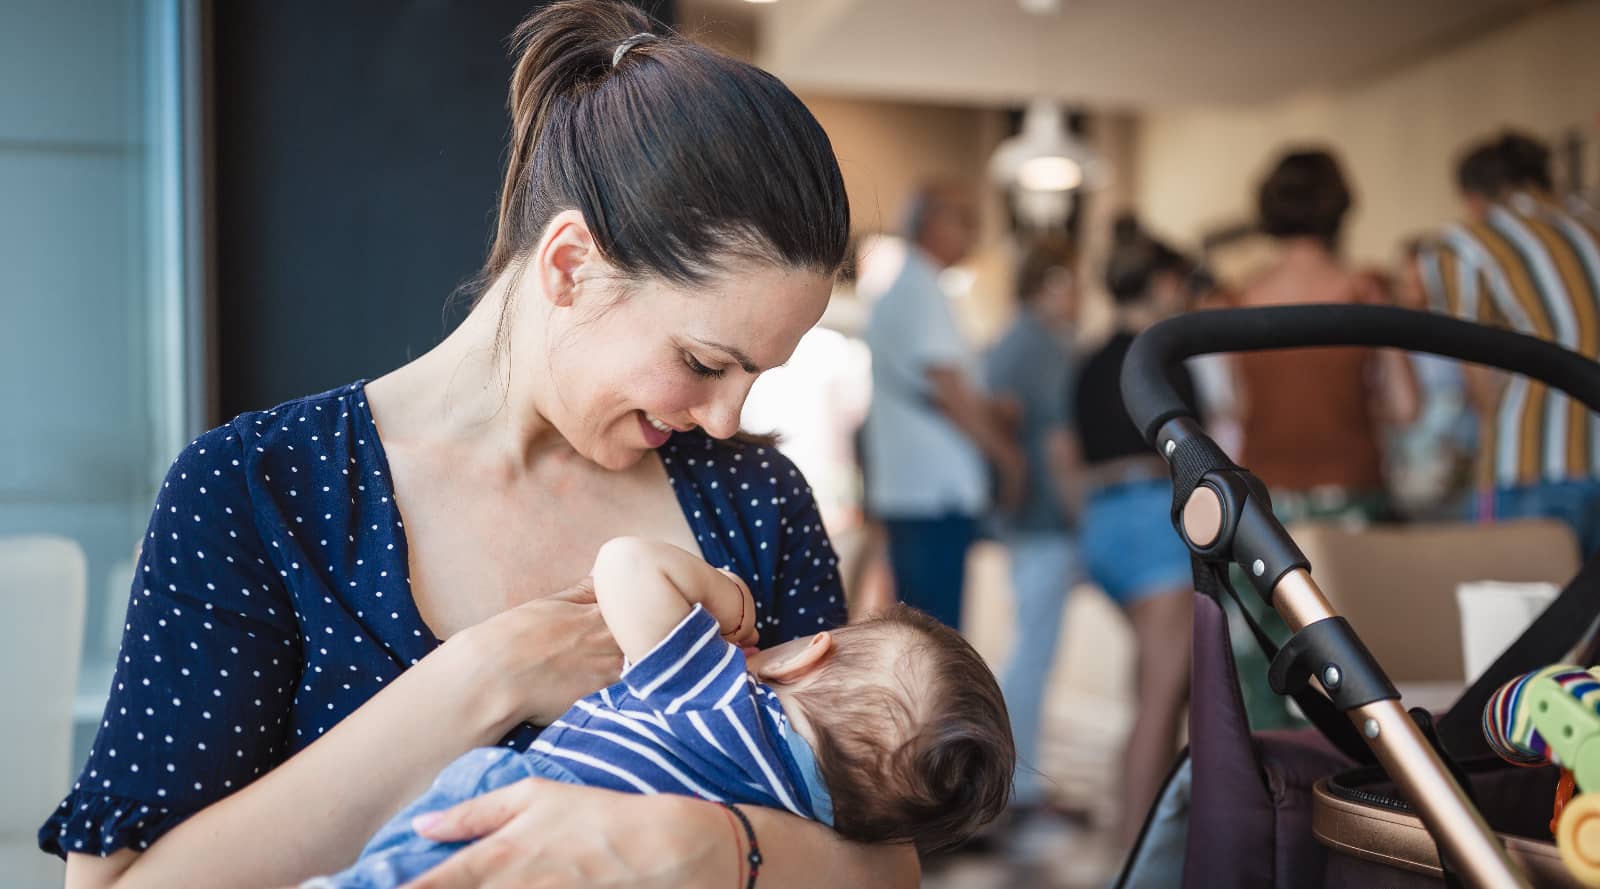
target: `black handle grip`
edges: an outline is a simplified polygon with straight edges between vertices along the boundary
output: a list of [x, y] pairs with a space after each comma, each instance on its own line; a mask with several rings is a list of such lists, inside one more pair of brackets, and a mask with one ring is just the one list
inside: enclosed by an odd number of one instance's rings
[[1430, 313], [1383, 306], [1321, 304], [1198, 311], [1161, 321], [1140, 334], [1131, 345], [1122, 370], [1121, 389], [1127, 411], [1146, 440], [1155, 446], [1157, 433], [1168, 420], [1192, 415], [1169, 381], [1168, 370], [1187, 358], [1201, 354], [1323, 346], [1372, 346], [1435, 354], [1498, 368], [1542, 381], [1584, 402], [1591, 410], [1600, 412], [1600, 364], [1545, 340]]

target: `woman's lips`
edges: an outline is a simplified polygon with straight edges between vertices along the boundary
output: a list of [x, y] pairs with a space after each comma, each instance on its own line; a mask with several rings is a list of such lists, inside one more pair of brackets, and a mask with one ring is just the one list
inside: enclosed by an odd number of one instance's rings
[[638, 423], [648, 448], [655, 449], [666, 443], [671, 436], [671, 431], [664, 432], [651, 423], [641, 410], [638, 414]]

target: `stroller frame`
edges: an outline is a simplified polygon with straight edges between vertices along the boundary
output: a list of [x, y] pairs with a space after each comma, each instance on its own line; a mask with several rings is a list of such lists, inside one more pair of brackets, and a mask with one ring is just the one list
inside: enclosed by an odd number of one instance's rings
[[1159, 322], [1136, 338], [1122, 369], [1122, 392], [1128, 412], [1147, 441], [1169, 462], [1176, 483], [1172, 522], [1197, 560], [1215, 566], [1231, 563], [1241, 566], [1263, 599], [1283, 617], [1293, 635], [1273, 661], [1269, 678], [1278, 694], [1302, 692], [1314, 677], [1331, 706], [1345, 715], [1437, 841], [1442, 855], [1469, 885], [1483, 889], [1526, 889], [1530, 884], [1459, 785], [1378, 664], [1312, 580], [1309, 563], [1273, 513], [1265, 486], [1246, 470], [1234, 465], [1202, 430], [1171, 384], [1168, 370], [1190, 356], [1209, 353], [1322, 346], [1380, 346], [1444, 355], [1534, 377], [1570, 394], [1600, 412], [1600, 364], [1543, 340], [1421, 312], [1378, 306], [1310, 305], [1197, 312]]

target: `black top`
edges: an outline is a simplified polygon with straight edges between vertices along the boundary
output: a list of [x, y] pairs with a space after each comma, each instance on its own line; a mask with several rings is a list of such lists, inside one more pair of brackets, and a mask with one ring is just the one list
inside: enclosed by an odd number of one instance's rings
[[[1084, 462], [1090, 466], [1124, 457], [1155, 454], [1126, 412], [1120, 389], [1120, 377], [1124, 359], [1134, 339], [1133, 333], [1119, 331], [1087, 359], [1079, 372], [1074, 400], [1073, 420], [1080, 440]], [[1172, 375], [1172, 382], [1178, 394], [1193, 410], [1197, 402], [1193, 381], [1188, 371], [1181, 366]]]

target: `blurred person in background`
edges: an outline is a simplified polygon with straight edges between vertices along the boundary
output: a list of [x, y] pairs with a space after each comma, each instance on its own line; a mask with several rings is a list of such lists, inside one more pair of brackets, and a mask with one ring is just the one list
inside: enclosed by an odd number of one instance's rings
[[[1274, 509], [1285, 522], [1321, 518], [1376, 519], [1387, 513], [1382, 438], [1386, 426], [1409, 423], [1419, 410], [1415, 378], [1404, 352], [1355, 348], [1320, 348], [1245, 353], [1232, 356], [1242, 415], [1242, 448], [1239, 462], [1260, 477], [1272, 491]], [[1353, 200], [1337, 161], [1326, 151], [1312, 150], [1286, 154], [1259, 186], [1257, 200], [1260, 227], [1277, 242], [1281, 254], [1275, 265], [1239, 292], [1235, 304], [1246, 307], [1312, 303], [1379, 303], [1389, 301], [1385, 290], [1349, 267], [1338, 256], [1339, 232]]]
[[[1505, 328], [1549, 340], [1592, 358], [1600, 357], [1600, 234], [1564, 209], [1553, 194], [1548, 147], [1522, 133], [1508, 132], [1469, 149], [1458, 166], [1457, 180], [1468, 219], [1447, 228], [1435, 248], [1424, 253], [1421, 271], [1435, 307], [1464, 319]], [[1578, 402], [1539, 383], [1476, 366], [1467, 367], [1468, 391], [1482, 431], [1475, 515], [1482, 521], [1543, 515], [1565, 521], [1576, 533], [1583, 555], [1594, 553], [1600, 544], [1600, 419]]]
[[[1397, 512], [1408, 519], [1439, 520], [1459, 516], [1466, 506], [1461, 499], [1470, 495], [1472, 457], [1477, 447], [1476, 422], [1467, 404], [1463, 365], [1454, 359], [1423, 353], [1409, 354], [1418, 384], [1421, 411], [1414, 422], [1405, 428], [1393, 430], [1387, 453], [1388, 484]], [[1427, 292], [1423, 279], [1422, 258], [1428, 246], [1424, 239], [1412, 238], [1403, 243], [1396, 273], [1387, 283], [1392, 287], [1395, 305], [1419, 311], [1427, 309]]]
[[978, 519], [989, 506], [992, 465], [1000, 503], [1012, 507], [1021, 502], [1026, 475], [1026, 460], [989, 399], [982, 393], [976, 354], [959, 329], [949, 299], [939, 282], [940, 271], [963, 260], [977, 244], [979, 218], [973, 190], [951, 182], [924, 185], [912, 198], [905, 227], [908, 245], [896, 276], [873, 303], [865, 337], [872, 354], [873, 396], [863, 431], [864, 467], [868, 511], [884, 523], [896, 592], [901, 599], [959, 630], [967, 553], [977, 534]]
[[[1109, 339], [1087, 357], [1078, 372], [1069, 410], [1076, 441], [1068, 476], [1087, 493], [1079, 538], [1088, 575], [1129, 616], [1136, 642], [1136, 712], [1125, 755], [1125, 798], [1119, 830], [1120, 843], [1131, 847], [1176, 751], [1180, 717], [1188, 696], [1193, 581], [1189, 552], [1171, 525], [1172, 485], [1166, 463], [1152, 450], [1126, 412], [1120, 389], [1121, 365], [1136, 335], [1156, 322], [1182, 311], [1191, 297], [1187, 281], [1195, 265], [1143, 231], [1132, 217], [1118, 220], [1106, 271], [1106, 285], [1114, 302], [1114, 330]], [[1185, 368], [1173, 372], [1173, 384], [1191, 409], [1197, 409], [1194, 383]]]
[[1014, 603], [1013, 648], [1001, 681], [1019, 757], [1012, 803], [1017, 812], [1030, 812], [1045, 802], [1046, 790], [1038, 772], [1042, 706], [1060, 635], [1065, 600], [1079, 573], [1069, 507], [1064, 497], [1065, 463], [1070, 457], [1068, 422], [1073, 375], [1071, 336], [1077, 298], [1071, 251], [1065, 243], [1039, 243], [1029, 250], [1020, 267], [1017, 281], [1018, 313], [1011, 326], [984, 356], [985, 380], [991, 397], [1010, 402], [1027, 461], [1026, 487], [1020, 506], [994, 514], [994, 528], [1009, 554]]

